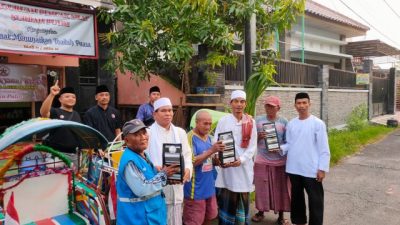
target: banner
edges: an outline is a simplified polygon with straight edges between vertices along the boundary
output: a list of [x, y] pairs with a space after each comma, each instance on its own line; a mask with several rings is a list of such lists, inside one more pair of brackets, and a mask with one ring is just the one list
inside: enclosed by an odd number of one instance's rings
[[357, 73], [356, 76], [356, 85], [365, 85], [369, 84], [369, 73]]
[[46, 74], [42, 73], [42, 66], [20, 65], [4, 64], [0, 64], [0, 102], [22, 102], [43, 101], [47, 96], [47, 78]]
[[94, 14], [89, 14], [67, 11], [46, 8], [2, 1], [0, 0], [0, 50], [11, 52], [19, 51], [24, 52], [30, 52], [46, 54], [52, 54], [71, 55], [85, 57], [96, 57], [97, 55], [95, 28], [95, 21]]

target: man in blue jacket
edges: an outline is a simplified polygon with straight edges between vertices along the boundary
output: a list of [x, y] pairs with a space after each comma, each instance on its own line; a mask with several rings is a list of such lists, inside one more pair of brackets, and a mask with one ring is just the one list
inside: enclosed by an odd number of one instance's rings
[[175, 166], [165, 167], [158, 172], [148, 156], [144, 151], [147, 147], [149, 138], [145, 126], [140, 119], [135, 119], [125, 123], [122, 130], [124, 139], [127, 146], [121, 158], [118, 172], [117, 185], [117, 192], [118, 196], [117, 205], [117, 225], [167, 225], [166, 204], [162, 191], [162, 187], [166, 185], [167, 177], [171, 176], [176, 170]]

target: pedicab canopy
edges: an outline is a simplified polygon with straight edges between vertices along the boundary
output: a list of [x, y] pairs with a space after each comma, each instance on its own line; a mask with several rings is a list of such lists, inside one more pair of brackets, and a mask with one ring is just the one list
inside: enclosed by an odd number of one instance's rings
[[106, 149], [108, 141], [100, 132], [90, 127], [83, 124], [71, 121], [60, 120], [43, 118], [35, 118], [15, 125], [7, 129], [4, 133], [0, 135], [0, 152], [7, 148], [9, 146], [15, 144], [19, 142], [29, 142], [35, 139], [37, 137], [34, 135], [44, 135], [57, 128], [63, 127], [68, 129], [74, 134], [80, 145], [79, 148], [95, 148]]

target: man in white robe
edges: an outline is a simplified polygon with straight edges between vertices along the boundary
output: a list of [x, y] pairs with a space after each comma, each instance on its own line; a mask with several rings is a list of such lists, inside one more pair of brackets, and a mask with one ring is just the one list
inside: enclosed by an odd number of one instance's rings
[[[192, 168], [192, 154], [190, 146], [189, 146], [186, 132], [181, 128], [177, 127], [172, 124], [173, 114], [173, 108], [170, 99], [166, 98], [160, 98], [154, 102], [154, 111], [153, 115], [155, 122], [149, 128], [149, 135], [150, 137], [149, 146], [147, 150], [151, 160], [156, 167], [160, 169], [162, 166], [162, 148], [164, 143], [178, 143], [182, 144], [182, 153], [184, 160], [185, 168], [183, 180], [183, 183], [190, 180]], [[168, 213], [168, 225], [182, 225], [182, 205], [184, 197], [183, 190], [183, 184], [181, 183], [167, 185], [162, 189], [165, 194]]]
[[253, 191], [253, 169], [254, 163], [253, 159], [257, 146], [257, 133], [255, 121], [248, 115], [243, 112], [246, 106], [246, 92], [239, 90], [232, 91], [230, 104], [232, 113], [221, 118], [219, 121], [215, 131], [214, 139], [215, 143], [218, 139], [219, 134], [227, 132], [232, 132], [235, 150], [235, 161], [222, 164], [216, 180], [216, 185], [219, 189], [217, 196], [219, 211], [219, 224], [222, 225], [234, 224], [239, 225], [249, 224], [248, 218], [249, 208], [249, 193]]

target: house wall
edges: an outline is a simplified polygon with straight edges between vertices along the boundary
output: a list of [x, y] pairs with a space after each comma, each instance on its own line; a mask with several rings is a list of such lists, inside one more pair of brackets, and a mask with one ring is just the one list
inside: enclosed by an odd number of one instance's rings
[[116, 72], [118, 78], [117, 82], [118, 88], [118, 105], [134, 106], [135, 105], [137, 106], [145, 103], [149, 101], [149, 89], [153, 86], [158, 86], [161, 92], [161, 96], [170, 98], [171, 101], [174, 106], [180, 106], [180, 101], [181, 97], [183, 101], [182, 103], [185, 104], [185, 97], [184, 93], [163, 79], [159, 76], [151, 75], [149, 80], [138, 81], [138, 85], [135, 80], [131, 79], [131, 73], [121, 74], [120, 72]]
[[[347, 117], [351, 112], [353, 108], [361, 104], [368, 104], [368, 90], [358, 90], [336, 89], [328, 89], [328, 116], [327, 127], [334, 127], [344, 125]], [[293, 88], [273, 87], [269, 87], [259, 99], [256, 110], [257, 115], [265, 114], [263, 100], [266, 96], [273, 95], [278, 96], [281, 100], [282, 104], [280, 114], [281, 115], [290, 120], [298, 115], [294, 107], [294, 99], [297, 92], [306, 92], [309, 94], [311, 102], [311, 113], [320, 118], [321, 116], [321, 88]], [[233, 90], [243, 90], [243, 86], [233, 86], [225, 85], [225, 94], [222, 101], [229, 107], [230, 97]]]
[[[340, 34], [328, 31], [321, 28], [310, 26], [305, 23], [305, 29], [304, 48], [307, 50], [319, 52], [330, 53], [340, 53], [340, 47], [343, 43], [340, 39]], [[302, 31], [300, 22], [299, 24], [294, 25], [291, 31], [290, 49], [298, 49], [302, 47], [301, 35]], [[307, 54], [306, 56], [307, 60], [312, 60], [328, 62], [333, 63], [339, 63], [340, 59], [337, 57], [333, 57]], [[292, 58], [300, 58], [300, 52], [292, 52], [291, 55]]]
[[28, 55], [9, 53], [0, 53], [0, 56], [6, 56], [8, 59], [7, 63], [14, 64], [19, 64], [40, 65], [48, 66], [69, 67], [78, 67], [79, 65], [79, 57], [61, 56], [39, 55]]

